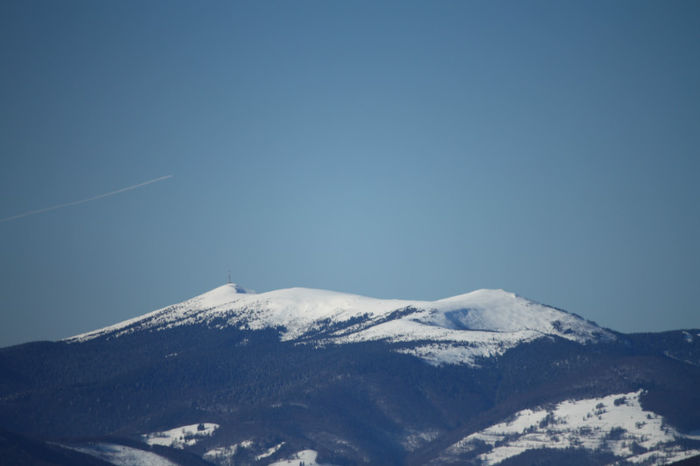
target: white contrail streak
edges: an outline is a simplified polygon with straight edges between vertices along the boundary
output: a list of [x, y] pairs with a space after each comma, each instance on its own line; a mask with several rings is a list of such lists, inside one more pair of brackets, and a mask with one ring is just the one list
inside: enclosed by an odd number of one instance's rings
[[106, 193], [84, 199], [61, 204], [45, 208], [29, 211], [12, 216], [0, 219], [0, 223], [9, 221], [33, 215], [77, 205], [89, 202], [114, 195], [142, 187], [154, 183], [168, 179], [173, 177], [175, 175], [167, 175], [130, 186]]

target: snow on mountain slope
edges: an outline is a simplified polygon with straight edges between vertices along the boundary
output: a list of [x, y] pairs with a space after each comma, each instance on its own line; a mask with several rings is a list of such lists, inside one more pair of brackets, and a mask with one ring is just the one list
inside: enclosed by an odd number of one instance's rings
[[107, 443], [93, 443], [85, 446], [73, 446], [63, 445], [66, 447], [98, 458], [112, 464], [119, 466], [177, 466], [177, 464], [161, 456], [154, 453], [122, 445]]
[[142, 439], [149, 445], [157, 445], [168, 446], [174, 448], [182, 449], [186, 446], [190, 446], [194, 445], [204, 438], [212, 436], [219, 427], [217, 423], [202, 423], [190, 425], [182, 426], [159, 432], [155, 432], [142, 435]]
[[214, 448], [205, 452], [203, 456], [204, 459], [215, 464], [234, 464], [233, 459], [240, 449], [250, 449], [255, 443], [251, 440], [246, 440], [239, 443]]
[[106, 327], [68, 338], [67, 341], [77, 342], [90, 340], [105, 335], [117, 336], [139, 329], [166, 327], [175, 322], [179, 322], [183, 324], [190, 323], [191, 318], [205, 310], [213, 309], [220, 306], [226, 306], [233, 303], [250, 292], [233, 283], [230, 283], [185, 301]]
[[543, 448], [557, 449], [582, 448], [594, 451], [606, 451], [629, 463], [666, 464], [700, 454], [700, 450], [682, 446], [684, 439], [697, 439], [680, 433], [666, 424], [661, 416], [643, 409], [640, 402], [641, 390], [636, 392], [610, 395], [599, 398], [564, 401], [551, 408], [527, 409], [518, 412], [507, 421], [494, 425], [466, 437], [449, 447], [439, 459], [439, 463], [463, 463], [465, 455], [479, 453], [477, 459], [488, 465], [493, 465], [532, 449]]
[[[318, 344], [342, 344], [375, 340], [384, 340], [393, 343], [421, 342], [418, 346], [401, 348], [396, 350], [420, 357], [433, 364], [453, 363], [474, 364], [478, 358], [496, 356], [519, 343], [553, 335], [581, 343], [586, 343], [614, 338], [613, 334], [575, 315], [530, 301], [502, 290], [482, 290], [432, 302], [392, 299], [378, 299], [340, 292], [301, 288], [282, 289], [258, 294], [249, 292], [234, 284], [226, 284], [197, 297], [108, 327], [69, 338], [68, 342], [80, 342], [103, 336], [114, 337], [140, 330], [159, 330], [182, 325], [203, 324], [219, 328], [229, 326], [252, 330], [279, 328], [282, 341], [294, 341], [325, 332], [314, 340]], [[334, 330], [333, 324], [341, 324], [342, 328]]]
[[588, 341], [596, 339], [596, 335], [600, 333], [600, 328], [575, 315], [547, 306], [536, 303], [502, 290], [481, 290], [437, 301], [433, 305], [433, 310], [424, 322], [447, 328], [512, 332], [524, 330], [531, 330], [543, 333], [556, 334], [565, 337], [570, 336], [574, 339]]
[[529, 301], [514, 294], [500, 290], [478, 290], [470, 293], [429, 303], [411, 303], [415, 310], [395, 319], [378, 322], [374, 325], [361, 324], [335, 333], [333, 343], [346, 343], [377, 340], [384, 340], [395, 343], [420, 342], [414, 346], [397, 349], [398, 352], [414, 355], [434, 365], [449, 364], [459, 364], [478, 365], [478, 359], [497, 356], [521, 343], [535, 340], [546, 335], [555, 335], [581, 343], [611, 339], [615, 337], [611, 333], [572, 314]]
[[322, 466], [321, 464], [316, 462], [318, 454], [315, 450], [308, 449], [297, 452], [289, 458], [285, 460], [281, 460], [270, 464], [269, 466]]

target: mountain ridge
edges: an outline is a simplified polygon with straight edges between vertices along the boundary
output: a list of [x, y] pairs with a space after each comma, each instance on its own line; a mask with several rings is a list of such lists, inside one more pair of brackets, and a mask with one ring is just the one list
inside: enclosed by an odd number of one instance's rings
[[184, 465], [212, 463], [218, 465], [380, 464], [385, 465], [450, 464], [666, 464], [700, 455], [700, 392], [700, 331], [683, 330], [653, 334], [624, 334], [601, 328], [581, 317], [502, 290], [480, 290], [435, 301], [384, 300], [332, 291], [296, 287], [255, 294], [231, 283], [175, 304], [68, 340], [29, 343], [0, 349], [0, 429], [14, 434], [0, 452], [33, 449], [42, 454], [44, 441], [121, 465], [138, 460]]
[[443, 342], [439, 345], [420, 345], [398, 351], [421, 358], [433, 364], [476, 364], [476, 358], [497, 356], [518, 343], [554, 336], [585, 344], [616, 339], [614, 333], [574, 314], [535, 302], [501, 289], [482, 289], [434, 301], [372, 298], [360, 295], [326, 290], [297, 287], [274, 290], [262, 293], [252, 293], [233, 283], [229, 283], [189, 299], [119, 323], [68, 338], [67, 342], [82, 342], [101, 337], [115, 338], [134, 331], [149, 331], [201, 323], [219, 328], [230, 326], [258, 330], [265, 328], [281, 329], [281, 340], [301, 340], [333, 326], [341, 328], [337, 332], [327, 331], [324, 338], [317, 340], [321, 344], [343, 344], [381, 340], [402, 344], [424, 341]]

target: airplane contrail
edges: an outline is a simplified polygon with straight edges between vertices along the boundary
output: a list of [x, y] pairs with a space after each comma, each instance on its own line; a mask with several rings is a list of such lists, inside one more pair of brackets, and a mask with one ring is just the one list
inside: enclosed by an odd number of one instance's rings
[[55, 205], [50, 207], [29, 211], [12, 216], [0, 219], [0, 223], [9, 221], [33, 215], [77, 205], [89, 202], [114, 195], [142, 187], [154, 183], [168, 179], [173, 177], [175, 175], [168, 175], [150, 180], [134, 185], [123, 188], [113, 191], [88, 198], [61, 204]]

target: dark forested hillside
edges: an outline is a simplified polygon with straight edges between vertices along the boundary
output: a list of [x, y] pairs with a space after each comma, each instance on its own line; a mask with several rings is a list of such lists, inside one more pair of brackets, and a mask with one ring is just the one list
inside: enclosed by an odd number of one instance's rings
[[568, 462], [628, 461], [644, 464], [665, 464], [700, 455], [700, 333], [693, 331], [624, 335], [605, 329], [574, 314], [534, 302], [502, 290], [482, 290], [432, 302], [383, 300], [329, 291], [294, 288], [254, 294], [231, 283], [191, 299], [118, 324], [58, 342], [37, 342], [0, 349], [0, 425], [6, 458], [24, 458], [39, 465], [46, 454], [60, 461], [104, 461], [120, 465], [337, 464], [423, 465], [428, 464], [520, 464], [557, 461]]
[[[700, 367], [667, 354], [682, 354], [697, 361], [697, 348], [683, 348], [676, 335], [629, 335], [612, 344], [584, 345], [554, 337], [519, 345], [499, 358], [482, 359], [478, 367], [459, 365], [434, 366], [410, 355], [390, 351], [391, 345], [382, 341], [322, 346], [279, 341], [278, 330], [246, 331], [232, 328], [215, 329], [205, 326], [188, 326], [159, 331], [138, 332], [117, 338], [100, 338], [81, 343], [41, 342], [0, 349], [1, 388], [0, 425], [10, 431], [71, 444], [89, 438], [116, 436], [141, 441], [141, 434], [209, 421], [220, 426], [215, 435], [199, 441], [187, 450], [202, 457], [209, 450], [254, 438], [259, 450], [284, 443], [273, 457], [281, 458], [306, 449], [317, 451], [319, 460], [339, 464], [423, 464], [440, 457], [441, 452], [464, 437], [504, 420], [519, 410], [571, 400], [644, 390], [643, 406], [662, 416], [682, 432], [700, 427]], [[237, 462], [264, 462], [258, 451], [239, 449]], [[509, 465], [547, 456], [546, 452], [509, 459]], [[591, 461], [611, 456], [612, 452], [592, 452]], [[569, 453], [558, 449], [550, 458], [563, 458]]]

